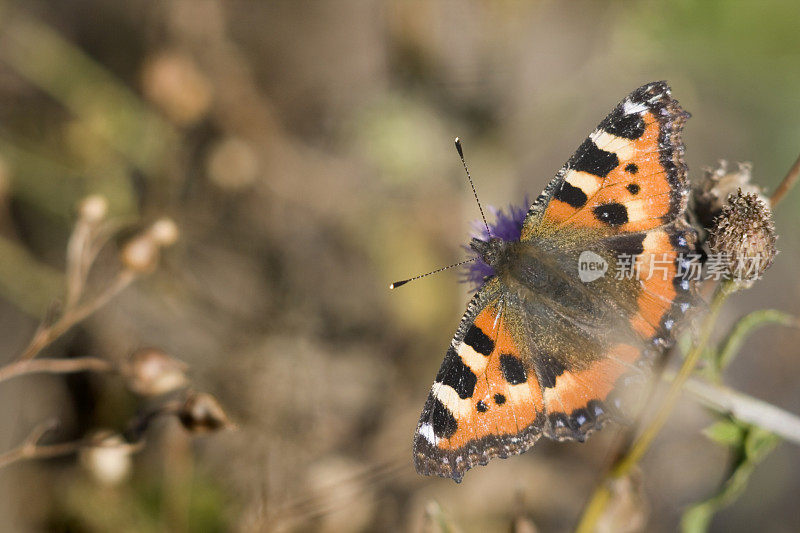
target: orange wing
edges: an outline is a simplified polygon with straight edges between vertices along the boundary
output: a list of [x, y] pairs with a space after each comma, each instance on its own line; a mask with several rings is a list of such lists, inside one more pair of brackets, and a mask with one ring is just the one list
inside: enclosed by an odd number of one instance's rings
[[[533, 445], [541, 433], [545, 417], [542, 391], [536, 376], [523, 361], [523, 356], [504, 322], [501, 300], [491, 297], [472, 319], [469, 309], [436, 377], [416, 430], [414, 444], [415, 465], [418, 472], [428, 475], [433, 474], [460, 480], [465, 471], [478, 464], [486, 464], [493, 456], [505, 457], [523, 452]], [[483, 298], [480, 292], [473, 303]]]
[[687, 256], [695, 252], [696, 233], [684, 220], [688, 194], [687, 170], [683, 158], [682, 128], [689, 115], [671, 95], [670, 89], [665, 82], [654, 82], [641, 87], [620, 102], [581, 145], [530, 209], [523, 226], [521, 240], [559, 235], [573, 238], [583, 249], [608, 250], [616, 254], [625, 253], [634, 256], [639, 285], [631, 324], [641, 337], [660, 347], [671, 343], [673, 326], [695, 298], [693, 284], [684, 277], [681, 267]]
[[642, 354], [641, 349], [633, 345], [617, 344], [610, 347], [603, 357], [580, 368], [572, 369], [535, 348], [532, 353], [513, 337], [508, 320], [518, 320], [512, 309], [505, 309], [500, 283], [496, 279], [488, 282], [471, 303], [433, 384], [418, 424], [414, 441], [414, 460], [418, 473], [452, 478], [458, 482], [470, 467], [486, 464], [493, 457], [506, 457], [527, 451], [542, 435], [559, 440], [583, 440], [593, 431], [601, 428], [608, 415], [619, 415], [618, 390], [628, 388], [629, 382], [643, 382], [645, 374], [638, 364]]
[[[696, 232], [683, 220], [688, 190], [680, 129], [688, 116], [672, 98], [665, 82], [644, 85], [623, 100], [578, 149], [530, 209], [524, 223], [520, 241], [533, 240], [567, 265], [583, 250], [593, 250], [616, 263], [623, 253], [633, 258], [639, 277], [637, 281], [606, 278], [582, 289], [599, 302], [608, 302], [610, 314], [584, 316], [561, 300], [544, 303], [509, 291], [498, 278], [489, 278], [470, 303], [429, 394], [415, 433], [414, 458], [417, 472], [450, 477], [459, 482], [465, 471], [494, 457], [524, 453], [541, 435], [558, 440], [584, 440], [589, 433], [600, 428], [609, 415], [620, 415], [621, 394], [643, 384], [651, 356], [673, 341], [673, 326], [693, 299], [693, 284], [681, 276], [682, 255], [694, 251]], [[582, 286], [571, 267], [556, 274], [568, 286]], [[597, 329], [613, 323], [612, 331]]]
[[648, 231], [671, 221], [684, 212], [688, 195], [681, 132], [683, 124], [689, 116], [671, 96], [669, 87], [663, 81], [642, 86], [624, 99], [581, 145], [530, 210], [522, 231], [522, 240], [529, 239], [542, 232], [565, 226], [599, 229], [608, 234]]

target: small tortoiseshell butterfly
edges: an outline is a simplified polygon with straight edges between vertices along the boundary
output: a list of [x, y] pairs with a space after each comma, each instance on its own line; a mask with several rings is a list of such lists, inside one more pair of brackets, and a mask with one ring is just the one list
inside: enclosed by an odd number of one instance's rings
[[[511, 232], [497, 231], [483, 239], [472, 239], [470, 247], [478, 256], [477, 271], [487, 274], [469, 304], [436, 377], [415, 432], [413, 451], [417, 472], [460, 480], [467, 469], [528, 450], [542, 434], [550, 439], [582, 441], [607, 420], [622, 417], [621, 392], [644, 382], [651, 363], [673, 341], [675, 324], [693, 302], [695, 285], [680, 274], [682, 256], [694, 252], [697, 235], [685, 220], [688, 191], [681, 130], [689, 114], [682, 110], [665, 82], [653, 82], [634, 91], [618, 105], [583, 142]], [[579, 258], [588, 251], [595, 262], [607, 264], [607, 272], [588, 281], [579, 277]], [[622, 256], [634, 260], [638, 277], [615, 275]], [[513, 217], [501, 220], [513, 226]]]

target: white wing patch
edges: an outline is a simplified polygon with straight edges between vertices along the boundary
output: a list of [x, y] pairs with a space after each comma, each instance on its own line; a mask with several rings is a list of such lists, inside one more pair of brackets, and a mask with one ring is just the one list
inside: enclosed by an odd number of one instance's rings
[[611, 152], [615, 153], [621, 162], [627, 161], [633, 158], [635, 151], [634, 146], [631, 140], [616, 136], [603, 130], [596, 130], [590, 135], [590, 139], [595, 143], [597, 147], [607, 152]]
[[624, 114], [628, 115], [633, 114], [637, 114], [641, 115], [643, 113], [648, 109], [646, 105], [642, 103], [634, 103], [626, 99], [623, 103], [623, 108]]
[[435, 435], [433, 427], [431, 423], [427, 422], [422, 424], [421, 424], [418, 431], [421, 436], [432, 445], [435, 446], [437, 445], [440, 439]]

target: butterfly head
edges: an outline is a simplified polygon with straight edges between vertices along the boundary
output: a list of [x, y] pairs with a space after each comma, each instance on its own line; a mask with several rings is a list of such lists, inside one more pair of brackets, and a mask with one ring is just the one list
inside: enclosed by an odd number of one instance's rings
[[471, 238], [470, 247], [479, 256], [481, 260], [495, 272], [499, 271], [498, 266], [501, 265], [506, 257], [510, 242], [497, 237], [493, 237], [486, 240], [475, 238]]

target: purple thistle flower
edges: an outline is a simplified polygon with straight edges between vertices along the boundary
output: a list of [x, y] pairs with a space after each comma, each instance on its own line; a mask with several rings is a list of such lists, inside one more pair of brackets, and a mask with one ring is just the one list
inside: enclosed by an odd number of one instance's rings
[[[493, 237], [508, 241], [518, 240], [520, 238], [524, 220], [527, 213], [527, 207], [530, 203], [526, 195], [524, 206], [509, 205], [508, 212], [488, 205], [488, 210], [494, 215], [495, 221], [489, 223], [491, 234], [487, 233], [487, 229], [482, 220], [476, 220], [472, 222], [473, 230], [471, 237], [486, 241]], [[461, 281], [472, 284], [472, 290], [476, 291], [483, 283], [485, 278], [495, 273], [491, 266], [487, 264], [466, 244], [464, 247], [476, 260], [466, 265], [462, 272]]]

